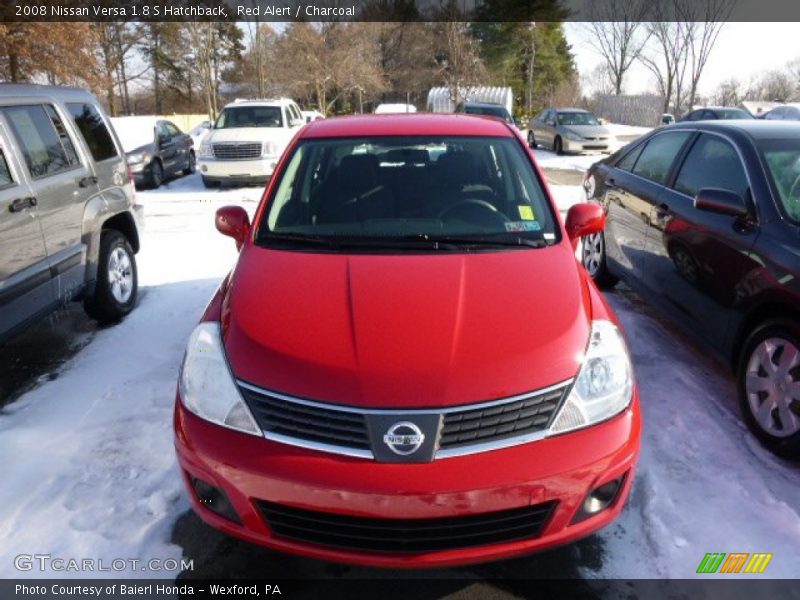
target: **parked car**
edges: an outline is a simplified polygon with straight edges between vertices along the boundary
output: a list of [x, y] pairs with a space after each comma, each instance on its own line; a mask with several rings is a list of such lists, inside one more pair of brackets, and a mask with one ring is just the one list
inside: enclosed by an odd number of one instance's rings
[[449, 114], [346, 117], [312, 122], [292, 142], [251, 223], [242, 207], [223, 207], [217, 213], [216, 228], [235, 239], [240, 254], [234, 276], [225, 279], [190, 338], [180, 377], [174, 424], [177, 453], [194, 509], [212, 526], [250, 541], [318, 558], [384, 566], [423, 567], [494, 559], [559, 545], [588, 535], [618, 517], [630, 489], [639, 448], [640, 413], [630, 360], [617, 320], [574, 255], [579, 236], [603, 229], [601, 208], [587, 203], [571, 208], [564, 225], [522, 138], [510, 125], [498, 120]]
[[763, 114], [762, 118], [766, 120], [792, 120], [796, 121], [800, 120], [800, 106], [796, 105], [789, 104], [777, 107]]
[[661, 116], [661, 124], [664, 125], [669, 125], [675, 122], [674, 116], [672, 114], [668, 113], [663, 113]]
[[601, 125], [594, 114], [585, 110], [574, 108], [551, 108], [543, 111], [529, 121], [528, 143], [531, 148], [535, 148], [540, 145], [551, 149], [558, 154], [569, 152], [580, 153], [586, 151], [593, 151], [610, 152], [614, 141], [612, 134], [605, 126]]
[[305, 122], [305, 123], [309, 123], [313, 121], [326, 118], [323, 114], [317, 110], [312, 110], [308, 111], [301, 111], [301, 114]]
[[755, 435], [769, 448], [783, 455], [800, 455], [800, 222], [800, 123], [744, 120], [678, 124], [655, 132], [590, 168], [585, 184], [592, 198], [602, 203], [607, 219], [604, 232], [587, 237], [583, 245], [583, 264], [599, 284], [611, 285], [620, 277], [716, 353], [735, 371], [742, 414]]
[[192, 138], [183, 132], [171, 121], [150, 117], [119, 117], [112, 120], [119, 133], [130, 169], [137, 189], [146, 187], [157, 189], [167, 179], [194, 173], [196, 161]]
[[192, 139], [194, 148], [199, 148], [202, 142], [205, 137], [213, 127], [213, 122], [210, 120], [205, 120], [193, 127], [189, 133]]
[[400, 103], [382, 103], [377, 106], [374, 111], [374, 114], [410, 113], [416, 113], [417, 111], [416, 107], [412, 104]]
[[754, 119], [751, 113], [743, 109], [732, 107], [707, 107], [693, 110], [680, 117], [679, 122], [691, 121], [712, 120]]
[[204, 185], [208, 188], [219, 186], [222, 182], [262, 184], [269, 180], [284, 150], [297, 131], [306, 123], [297, 104], [287, 97], [273, 100], [239, 100], [225, 106], [216, 121], [213, 129], [206, 137], [200, 147], [198, 163]]
[[138, 221], [141, 217], [141, 207], [134, 204], [133, 187], [128, 174], [123, 151], [107, 116], [94, 96], [76, 88], [30, 85], [2, 84], [0, 88], [0, 343], [67, 302], [82, 299], [88, 314], [102, 322], [112, 322], [128, 314], [134, 307], [137, 295], [137, 278], [135, 254], [139, 250]]
[[516, 125], [512, 116], [505, 106], [498, 104], [482, 102], [474, 102], [469, 101], [465, 102], [460, 102], [456, 107], [456, 113], [462, 113], [494, 117], [502, 120], [513, 125]]

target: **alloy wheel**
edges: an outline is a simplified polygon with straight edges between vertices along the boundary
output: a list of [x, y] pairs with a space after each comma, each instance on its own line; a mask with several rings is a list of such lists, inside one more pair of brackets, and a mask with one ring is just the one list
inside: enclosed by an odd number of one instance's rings
[[131, 260], [124, 248], [118, 246], [113, 250], [109, 256], [107, 267], [108, 276], [108, 280], [111, 292], [118, 303], [125, 304], [130, 300], [133, 290], [133, 276]]
[[766, 433], [779, 438], [789, 437], [800, 431], [800, 351], [796, 345], [787, 339], [776, 337], [769, 337], [756, 346], [749, 358], [745, 375], [745, 388], [748, 405], [755, 420]]
[[583, 251], [582, 262], [584, 267], [591, 276], [595, 277], [599, 271], [603, 260], [604, 246], [602, 234], [598, 233], [594, 233], [582, 238], [582, 245]]

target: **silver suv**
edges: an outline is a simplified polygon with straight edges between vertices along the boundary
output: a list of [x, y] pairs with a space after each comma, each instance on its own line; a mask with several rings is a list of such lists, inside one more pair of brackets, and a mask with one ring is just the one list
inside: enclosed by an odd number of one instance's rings
[[133, 309], [137, 295], [137, 275], [135, 254], [139, 249], [138, 223], [141, 219], [141, 207], [135, 205], [132, 185], [122, 149], [108, 118], [94, 96], [76, 88], [30, 85], [0, 84], [0, 342], [4, 341], [32, 322], [69, 301], [82, 299], [87, 314], [104, 323], [117, 321]]

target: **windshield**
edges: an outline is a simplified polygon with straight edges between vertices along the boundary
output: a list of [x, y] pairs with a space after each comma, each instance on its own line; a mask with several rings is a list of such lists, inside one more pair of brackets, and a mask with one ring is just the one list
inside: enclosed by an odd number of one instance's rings
[[215, 129], [255, 127], [283, 127], [283, 121], [280, 106], [241, 106], [239, 107], [229, 107], [224, 109], [214, 125]]
[[729, 120], [742, 119], [753, 119], [754, 117], [748, 112], [744, 110], [740, 109], [726, 109], [722, 110], [718, 110], [716, 111], [718, 115], [719, 119]]
[[558, 112], [558, 124], [561, 125], [571, 126], [580, 125], [601, 125], [597, 119], [592, 113], [584, 112]]
[[506, 108], [502, 106], [487, 106], [465, 105], [465, 112], [468, 114], [474, 114], [488, 116], [498, 117], [508, 122], [512, 122], [512, 118]]
[[762, 152], [779, 199], [787, 216], [794, 222], [800, 222], [800, 140], [767, 140], [760, 143]]
[[557, 241], [558, 233], [555, 218], [531, 163], [517, 140], [512, 138], [416, 136], [306, 140], [297, 146], [283, 171], [259, 230], [258, 242], [264, 245], [328, 245], [333, 248], [382, 246], [435, 250], [493, 246], [543, 246]]

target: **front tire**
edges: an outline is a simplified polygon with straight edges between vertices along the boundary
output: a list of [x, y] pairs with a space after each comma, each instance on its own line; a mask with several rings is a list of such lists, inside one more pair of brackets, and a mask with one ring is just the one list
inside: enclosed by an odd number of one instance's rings
[[136, 301], [138, 288], [138, 277], [134, 253], [128, 239], [117, 230], [106, 230], [101, 233], [97, 278], [94, 293], [84, 300], [84, 309], [88, 315], [103, 324], [113, 323], [118, 321], [133, 310]]
[[189, 157], [187, 167], [183, 169], [183, 174], [187, 176], [193, 174], [196, 169], [196, 157], [194, 152], [190, 150]]
[[796, 459], [800, 458], [800, 325], [790, 320], [781, 319], [768, 322], [755, 329], [745, 342], [739, 365], [737, 380], [740, 406], [746, 424], [763, 445], [777, 455]]
[[531, 149], [536, 149], [537, 147], [537, 143], [533, 131], [529, 131], [527, 136], [528, 140], [528, 144]]
[[150, 172], [150, 186], [152, 189], [156, 189], [160, 187], [164, 180], [164, 173], [162, 163], [158, 160], [154, 160], [151, 165]]
[[558, 155], [563, 155], [563, 144], [562, 140], [560, 136], [557, 136], [554, 140], [553, 147], [553, 151]]
[[614, 286], [618, 282], [618, 278], [614, 277], [607, 269], [604, 236], [601, 232], [583, 237], [581, 241], [582, 246], [581, 255], [581, 261], [583, 266], [599, 287], [604, 288], [609, 288]]

